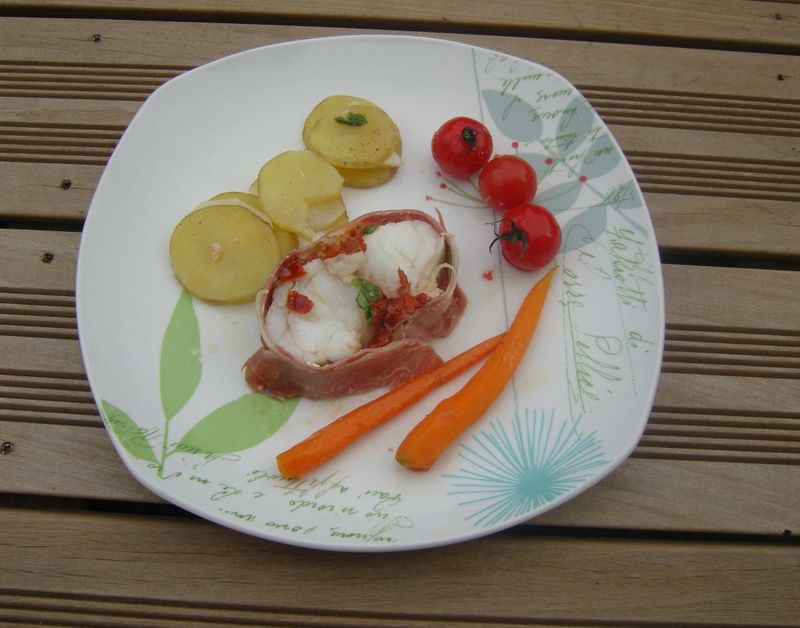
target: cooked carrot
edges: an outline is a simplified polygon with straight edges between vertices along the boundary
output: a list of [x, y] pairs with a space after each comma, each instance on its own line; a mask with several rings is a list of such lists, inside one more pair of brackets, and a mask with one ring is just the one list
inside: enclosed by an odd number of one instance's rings
[[443, 384], [473, 365], [490, 353], [498, 346], [504, 333], [482, 342], [445, 362], [433, 370], [422, 374], [342, 416], [276, 457], [279, 471], [287, 478], [300, 477], [330, 459], [363, 435], [382, 424], [420, 399], [433, 389]]
[[396, 460], [402, 465], [413, 470], [427, 471], [447, 447], [466, 429], [480, 418], [504, 389], [522, 358], [536, 329], [554, 271], [554, 266], [528, 293], [504, 337], [497, 348], [481, 367], [463, 387], [453, 395], [444, 399], [412, 429], [397, 449]]

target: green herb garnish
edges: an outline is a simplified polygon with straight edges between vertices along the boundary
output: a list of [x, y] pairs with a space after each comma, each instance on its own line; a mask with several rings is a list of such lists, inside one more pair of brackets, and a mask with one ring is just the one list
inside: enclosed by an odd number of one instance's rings
[[366, 117], [361, 114], [353, 112], [347, 112], [346, 117], [338, 116], [335, 119], [336, 122], [350, 126], [357, 127], [367, 123]]
[[364, 311], [367, 320], [371, 322], [372, 316], [371, 304], [379, 300], [380, 296], [380, 291], [374, 284], [367, 280], [356, 276], [350, 283], [359, 291], [356, 297], [356, 303], [358, 307]]
[[372, 225], [362, 229], [362, 235], [369, 235], [373, 233], [378, 229], [380, 225]]

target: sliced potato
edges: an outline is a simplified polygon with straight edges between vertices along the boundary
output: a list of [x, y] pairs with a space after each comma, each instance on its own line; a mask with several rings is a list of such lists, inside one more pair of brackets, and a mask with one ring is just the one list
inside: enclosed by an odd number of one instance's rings
[[368, 188], [380, 185], [391, 179], [402, 162], [400, 157], [401, 149], [401, 138], [396, 126], [393, 122], [389, 125], [392, 150], [383, 161], [365, 166], [366, 161], [375, 162], [377, 157], [370, 154], [369, 159], [360, 161], [349, 158], [349, 165], [343, 165], [341, 160], [319, 151], [322, 140], [318, 137], [311, 139], [313, 131], [325, 133], [325, 128], [317, 126], [325, 120], [340, 118], [346, 121], [347, 115], [351, 110], [356, 111], [358, 106], [365, 106], [380, 111], [378, 123], [384, 124], [387, 117], [377, 105], [366, 99], [350, 95], [332, 95], [319, 102], [305, 119], [302, 136], [304, 143], [309, 149], [316, 150], [320, 156], [334, 165], [343, 177], [345, 186], [360, 188]]
[[305, 121], [302, 136], [304, 144], [308, 147], [308, 138], [315, 125], [327, 114], [352, 106], [360, 104], [375, 105], [368, 100], [353, 96], [347, 95], [332, 95], [319, 102], [309, 114]]
[[[220, 201], [233, 200], [244, 205], [261, 214], [266, 215], [261, 205], [259, 197], [255, 194], [236, 191], [220, 193], [209, 200], [214, 201]], [[274, 234], [277, 240], [281, 256], [298, 247], [298, 240], [297, 235], [278, 226], [273, 224], [272, 226]]]
[[215, 303], [238, 303], [253, 299], [256, 293], [264, 287], [271, 273], [281, 256], [276, 238], [270, 225], [247, 208], [237, 205], [212, 205], [197, 209], [182, 219], [174, 229], [170, 242], [170, 258], [175, 275], [188, 291], [200, 299]]
[[382, 165], [396, 150], [400, 143], [400, 131], [392, 120], [382, 109], [374, 105], [358, 104], [325, 113], [309, 132], [307, 146], [316, 154], [329, 163], [337, 167], [356, 169], [377, 167]]
[[347, 214], [343, 213], [337, 218], [332, 222], [327, 225], [324, 229], [325, 233], [331, 231], [334, 229], [347, 224], [350, 220]]
[[286, 230], [276, 225], [273, 225], [273, 231], [277, 241], [281, 258], [289, 252], [299, 247], [298, 237], [296, 234]]
[[313, 230], [317, 232], [325, 232], [330, 230], [332, 225], [339, 222], [343, 216], [346, 222], [347, 218], [345, 205], [340, 198], [326, 201], [321, 201], [308, 206], [308, 226]]
[[[260, 202], [257, 195], [245, 192], [235, 191], [228, 191], [216, 195], [209, 200], [214, 201], [235, 200], [257, 211], [261, 211]], [[231, 203], [235, 205], [239, 203]]]
[[258, 189], [261, 206], [274, 225], [296, 234], [309, 241], [313, 239], [315, 230], [310, 224], [309, 206], [315, 207], [314, 224], [328, 224], [337, 218], [342, 212], [344, 207], [341, 197], [343, 179], [336, 169], [310, 151], [286, 151], [269, 160], [260, 170], [258, 178]]

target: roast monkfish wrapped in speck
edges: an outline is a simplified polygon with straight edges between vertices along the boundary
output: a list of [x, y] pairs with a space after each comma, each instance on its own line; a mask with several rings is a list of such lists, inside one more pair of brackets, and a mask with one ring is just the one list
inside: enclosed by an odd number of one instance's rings
[[466, 306], [466, 297], [457, 284], [458, 253], [452, 237], [440, 221], [419, 210], [393, 210], [368, 213], [329, 233], [307, 247], [290, 252], [278, 264], [266, 288], [258, 296], [256, 302], [261, 328], [262, 347], [245, 363], [245, 377], [251, 388], [278, 397], [302, 396], [317, 399], [350, 394], [384, 386], [393, 387], [441, 364], [442, 359], [427, 341], [450, 333]]

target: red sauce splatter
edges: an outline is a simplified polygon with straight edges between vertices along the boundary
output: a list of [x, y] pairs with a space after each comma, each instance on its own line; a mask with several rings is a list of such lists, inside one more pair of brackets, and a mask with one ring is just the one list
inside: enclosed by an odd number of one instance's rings
[[579, 181], [582, 183], [586, 182], [587, 181], [587, 177], [584, 175], [583, 175], [579, 177]]
[[308, 314], [313, 308], [314, 304], [312, 300], [306, 296], [294, 290], [289, 290], [287, 297], [287, 309], [288, 309], [299, 314]]
[[485, 271], [482, 275], [483, 279], [487, 281], [491, 281], [495, 279], [494, 278], [493, 270], [489, 270]]

